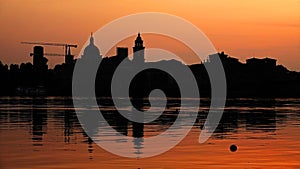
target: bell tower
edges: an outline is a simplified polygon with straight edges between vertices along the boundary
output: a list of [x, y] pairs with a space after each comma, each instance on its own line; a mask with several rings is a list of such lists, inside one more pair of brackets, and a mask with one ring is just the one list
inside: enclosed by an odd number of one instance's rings
[[138, 33], [138, 35], [135, 41], [135, 46], [133, 48], [133, 61], [139, 63], [144, 63], [145, 61], [144, 55], [144, 51], [145, 47], [143, 45], [143, 41], [140, 35], [140, 33]]

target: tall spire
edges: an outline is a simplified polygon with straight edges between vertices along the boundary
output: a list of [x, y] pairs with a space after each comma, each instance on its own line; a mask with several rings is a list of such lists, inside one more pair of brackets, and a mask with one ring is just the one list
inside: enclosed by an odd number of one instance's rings
[[138, 32], [138, 35], [135, 41], [135, 46], [137, 47], [141, 47], [142, 49], [143, 45], [143, 41], [140, 35], [140, 32]]
[[94, 44], [93, 32], [91, 32], [90, 40], [90, 44]]

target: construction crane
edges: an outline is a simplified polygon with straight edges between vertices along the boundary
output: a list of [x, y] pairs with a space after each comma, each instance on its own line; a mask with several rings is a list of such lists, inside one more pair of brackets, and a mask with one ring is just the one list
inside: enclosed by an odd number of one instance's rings
[[[44, 53], [44, 56], [66, 56], [63, 54], [49, 53], [48, 53]], [[30, 53], [30, 56], [34, 56], [34, 53]]]
[[[71, 55], [71, 47], [76, 48], [77, 48], [77, 45], [73, 44], [60, 43], [56, 43], [42, 42], [21, 42], [21, 44], [27, 44], [38, 45], [53, 46], [61, 46], [65, 48], [65, 63], [66, 63], [71, 59], [72, 61], [73, 57], [73, 56]], [[64, 55], [56, 54], [48, 54], [49, 57], [50, 56], [62, 56]], [[47, 54], [48, 53], [44, 54], [45, 55], [47, 55]], [[32, 55], [33, 54], [29, 55], [32, 56]], [[71, 57], [72, 56], [72, 58], [69, 57]]]
[[42, 42], [21, 42], [21, 44], [29, 44], [38, 45], [53, 46], [61, 46], [65, 47], [65, 55], [69, 55], [67, 54], [71, 55], [70, 50], [71, 47], [77, 48], [77, 45], [73, 44], [56, 43]]

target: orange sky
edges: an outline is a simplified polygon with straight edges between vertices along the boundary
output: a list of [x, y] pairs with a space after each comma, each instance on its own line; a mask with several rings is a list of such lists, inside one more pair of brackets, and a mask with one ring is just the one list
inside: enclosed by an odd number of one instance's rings
[[[162, 1], [156, 0], [149, 1], [133, 0], [112, 1], [102, 0], [67, 0], [63, 1], [55, 0], [0, 0], [0, 19], [1, 23], [0, 40], [0, 60], [8, 64], [32, 61], [28, 54], [32, 51], [32, 45], [21, 45], [20, 41], [68, 42], [78, 44], [79, 48], [73, 51], [74, 54], [78, 54], [82, 46], [86, 41], [90, 34], [111, 21], [120, 17], [140, 12], [163, 12], [179, 16], [191, 22], [203, 31], [212, 42], [217, 50], [223, 50], [232, 56], [238, 58], [243, 62], [250, 57], [269, 57], [276, 58], [279, 64], [284, 64], [288, 69], [300, 71], [300, 0], [266, 0], [262, 1], [258, 0], [246, 1], [227, 0], [193, 1], [166, 0]], [[63, 53], [63, 49], [59, 47], [46, 47], [44, 52], [51, 53]], [[50, 66], [64, 61], [63, 57], [48, 57]], [[146, 47], [152, 46], [151, 41], [144, 38]], [[129, 44], [130, 51], [133, 44]]]

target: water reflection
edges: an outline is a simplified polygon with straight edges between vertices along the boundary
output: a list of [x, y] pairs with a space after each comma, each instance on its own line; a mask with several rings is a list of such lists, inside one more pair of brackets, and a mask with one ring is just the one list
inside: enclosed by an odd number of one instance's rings
[[252, 110], [246, 113], [245, 112], [246, 125], [246, 129], [260, 132], [274, 132], [276, 129], [276, 113], [273, 108], [273, 110]]
[[[35, 98], [16, 98], [0, 98], [0, 131], [3, 133], [12, 131], [17, 133], [14, 137], [19, 138], [18, 133], [26, 131], [30, 134], [31, 142], [28, 142], [34, 147], [40, 147], [54, 142], [61, 143], [68, 145], [86, 144], [86, 151], [89, 155], [89, 159], [93, 160], [94, 154], [95, 144], [82, 129], [72, 105], [72, 99], [61, 97]], [[250, 139], [272, 139], [272, 136], [277, 134], [276, 130], [292, 125], [299, 126], [300, 114], [299, 115], [300, 105], [300, 100], [271, 99], [267, 100], [243, 99], [238, 100], [228, 100], [223, 116], [218, 126], [213, 135], [213, 139], [237, 139], [237, 134], [250, 133], [263, 133], [262, 138], [251, 135]], [[108, 104], [100, 106], [102, 114], [113, 129], [122, 135], [137, 138], [143, 138], [157, 135], [170, 127], [176, 119], [178, 114], [178, 103], [174, 102], [168, 104], [163, 114], [156, 120], [150, 123], [143, 124], [130, 121], [125, 118], [112, 106]], [[206, 119], [209, 105], [209, 101], [203, 100], [195, 126], [200, 131]], [[133, 139], [132, 143], [134, 146], [135, 154], [141, 154], [143, 151], [143, 139]], [[188, 110], [190, 105], [183, 105], [182, 109]], [[75, 147], [65, 147], [66, 152]], [[123, 108], [130, 110], [126, 104]], [[25, 143], [29, 140], [21, 140]], [[141, 109], [146, 109], [146, 107], [141, 107]], [[122, 142], [127, 140], [118, 140]], [[30, 149], [30, 147], [25, 148]]]
[[87, 143], [88, 145], [88, 147], [89, 159], [93, 159], [93, 149], [94, 151], [93, 146], [93, 140], [89, 137], [86, 135], [87, 134], [83, 132], [83, 135], [86, 140], [83, 141], [83, 143]]
[[47, 126], [47, 109], [39, 109], [38, 105], [41, 105], [39, 104], [34, 104], [38, 102], [41, 103], [45, 103], [45, 101], [43, 100], [33, 100], [34, 106], [33, 104], [32, 115], [32, 137], [33, 145], [36, 146], [42, 146], [43, 144], [43, 135], [46, 134]]
[[[35, 146], [43, 146], [43, 135], [47, 133], [48, 117], [52, 122], [59, 123], [49, 127], [57, 127], [63, 129], [64, 142], [69, 144], [75, 131], [82, 133], [86, 138], [87, 136], [82, 130], [73, 107], [71, 98], [10, 98], [8, 99], [1, 99], [1, 112], [0, 116], [1, 126], [1, 130], [4, 130], [5, 128], [14, 124], [29, 126], [28, 122], [31, 122], [31, 132], [33, 144]], [[284, 123], [287, 117], [285, 112], [276, 109], [275, 107], [282, 106], [279, 101], [269, 100], [264, 102], [260, 101], [247, 100], [245, 101], [242, 100], [233, 102], [229, 101], [228, 102], [221, 120], [217, 128], [214, 133], [215, 136], [221, 139], [227, 136], [231, 133], [236, 133], [239, 129], [244, 128], [253, 132], [275, 132], [277, 123]], [[178, 104], [168, 104], [167, 108], [159, 118], [152, 122], [143, 124], [130, 121], [125, 118], [116, 110], [114, 106], [106, 106], [101, 110], [102, 114], [109, 124], [111, 126], [118, 132], [126, 136], [138, 137], [147, 137], [159, 134], [167, 129], [175, 121], [178, 114]], [[203, 105], [202, 103], [195, 125], [201, 129], [206, 119], [209, 105]], [[299, 119], [299, 113], [295, 114]], [[63, 126], [60, 126], [60, 124], [62, 120]], [[141, 108], [145, 110], [145, 106]], [[128, 132], [132, 133], [130, 136]]]

